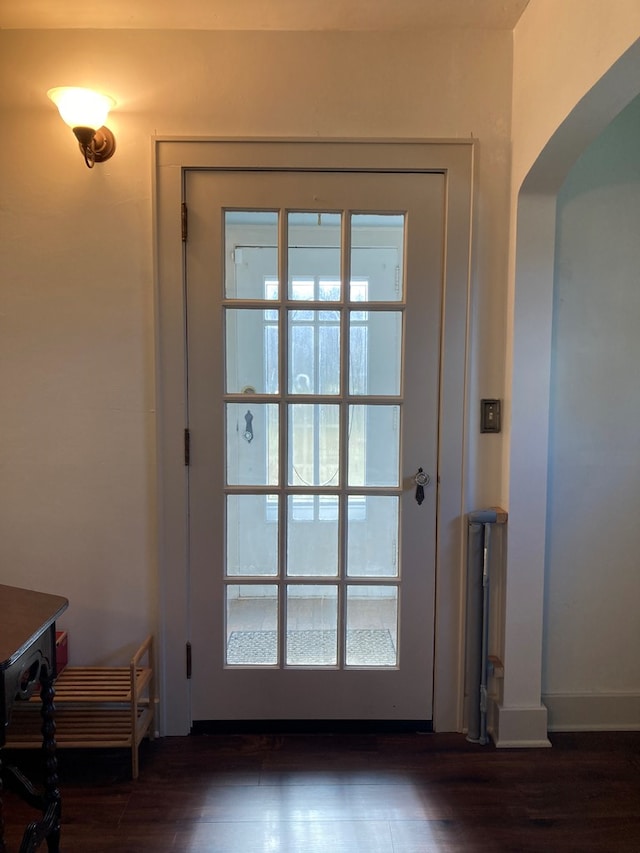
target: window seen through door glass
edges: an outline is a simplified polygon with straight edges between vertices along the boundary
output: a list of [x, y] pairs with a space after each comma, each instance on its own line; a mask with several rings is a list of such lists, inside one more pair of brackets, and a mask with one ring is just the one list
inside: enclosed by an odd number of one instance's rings
[[339, 421], [339, 406], [326, 404], [293, 404], [288, 406], [289, 438], [291, 449], [288, 478], [289, 485], [298, 486], [340, 486], [339, 470], [340, 448]]
[[232, 402], [226, 403], [226, 484], [252, 486], [277, 485], [279, 476], [278, 464], [279, 456], [278, 433], [279, 413], [277, 404], [255, 403], [248, 398], [247, 402], [238, 403]]
[[293, 394], [308, 394], [335, 395], [340, 393], [340, 334], [339, 313], [335, 311], [294, 310], [288, 312], [289, 322], [288, 336], [289, 344], [289, 392]]
[[[226, 574], [231, 577], [278, 576], [278, 495], [228, 494], [226, 500]], [[273, 512], [268, 514], [265, 510], [265, 506], [272, 506]], [[251, 536], [246, 535], [246, 530], [251, 530]]]
[[339, 560], [338, 519], [338, 495], [296, 495], [288, 495], [287, 544], [286, 563], [288, 577], [337, 577]]
[[341, 214], [328, 212], [289, 212], [288, 217], [288, 262], [289, 298], [293, 300], [307, 300], [329, 301], [341, 299]]
[[225, 308], [225, 321], [226, 389], [228, 393], [254, 393], [277, 394], [279, 385], [278, 378], [278, 364], [279, 328], [277, 311], [243, 308]]
[[356, 301], [359, 297], [353, 285], [360, 279], [366, 279], [369, 284], [367, 298], [370, 302], [391, 301], [399, 301], [403, 299], [405, 220], [404, 214], [353, 214], [351, 220], [351, 300]]
[[[398, 664], [399, 496], [368, 494], [367, 488], [398, 488], [399, 481], [403, 324], [405, 215], [286, 211], [287, 288], [279, 286], [278, 211], [225, 211], [225, 288], [224, 323], [226, 442], [226, 558], [227, 666], [394, 667]], [[348, 265], [342, 259], [342, 216], [351, 232]], [[343, 266], [351, 268], [347, 291], [342, 284]], [[342, 445], [346, 443], [346, 469], [342, 470]], [[262, 627], [258, 633], [252, 626], [258, 616]], [[362, 401], [342, 400], [343, 392]], [[336, 494], [346, 485], [348, 495]], [[256, 581], [271, 578], [269, 586]]]
[[264, 299], [264, 281], [266, 275], [277, 282], [278, 272], [278, 211], [231, 211], [227, 210], [224, 215], [225, 245], [224, 266], [225, 296], [229, 299]]

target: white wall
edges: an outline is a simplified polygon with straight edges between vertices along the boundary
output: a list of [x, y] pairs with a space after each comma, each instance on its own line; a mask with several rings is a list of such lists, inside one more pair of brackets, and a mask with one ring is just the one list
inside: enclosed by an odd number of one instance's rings
[[[155, 431], [151, 166], [152, 135], [446, 138], [478, 137], [472, 369], [468, 508], [503, 501], [510, 509], [505, 632], [507, 712], [539, 702], [544, 551], [531, 550], [519, 524], [532, 506], [544, 519], [534, 534], [544, 535], [546, 493], [531, 492], [527, 475], [510, 473], [510, 458], [524, 459], [535, 469], [546, 466], [546, 443], [527, 444], [532, 412], [544, 422], [550, 397], [529, 395], [527, 409], [511, 412], [511, 381], [524, 367], [512, 358], [516, 284], [515, 226], [518, 194], [524, 178], [575, 105], [640, 34], [640, 7], [635, 0], [532, 0], [514, 34], [513, 75], [510, 32], [354, 33], [241, 33], [113, 31], [0, 31], [0, 187], [0, 391], [2, 398], [0, 457], [0, 581], [68, 594], [72, 604], [64, 620], [71, 633], [71, 661], [99, 662], [116, 657], [156, 623]], [[92, 86], [112, 93], [120, 104], [109, 123], [119, 139], [115, 159], [91, 172], [84, 167], [71, 135], [43, 94], [49, 87], [68, 83]], [[477, 436], [477, 399], [500, 394], [505, 369], [506, 430], [503, 436]], [[529, 686], [519, 673], [538, 672]], [[551, 311], [541, 332], [550, 333]]]
[[[151, 141], [154, 135], [181, 136], [417, 138], [478, 137], [473, 383], [470, 433], [475, 440], [479, 396], [498, 396], [503, 371], [511, 92], [511, 32], [457, 31], [422, 33], [264, 33], [0, 30], [0, 109], [4, 140], [0, 150], [0, 267], [2, 274], [0, 345], [0, 392], [3, 403], [0, 510], [0, 580], [67, 595], [72, 603], [62, 622], [70, 631], [71, 662], [100, 662], [119, 657], [155, 625], [157, 610], [153, 266], [152, 244]], [[44, 94], [49, 87], [68, 84], [87, 85], [113, 94], [119, 104], [109, 121], [119, 144], [113, 160], [90, 171], [85, 168], [72, 135]], [[495, 502], [500, 481], [501, 436], [488, 436], [477, 456], [472, 442], [469, 507]]]
[[[640, 576], [638, 557], [640, 550], [640, 431], [640, 387], [636, 378], [640, 361], [640, 246], [636, 224], [640, 221], [640, 101], [638, 97], [584, 153], [567, 177], [558, 197], [552, 361], [543, 691], [551, 712], [551, 726], [567, 726], [569, 696], [581, 704], [586, 715], [591, 695], [635, 695], [640, 710], [640, 659], [636, 651], [640, 634]], [[556, 707], [559, 693], [563, 698], [562, 714]]]
[[[2, 397], [0, 456], [0, 581], [68, 594], [72, 604], [63, 621], [71, 634], [71, 661], [102, 662], [131, 647], [156, 621], [155, 393], [151, 173], [151, 138], [159, 135], [443, 138], [478, 137], [472, 368], [468, 508], [502, 502], [510, 508], [507, 587], [505, 709], [515, 712], [539, 701], [544, 551], [530, 550], [517, 525], [532, 505], [541, 512], [543, 544], [547, 494], [531, 493], [527, 475], [510, 475], [510, 456], [546, 469], [545, 444], [529, 446], [525, 428], [532, 413], [543, 419], [550, 400], [531, 395], [514, 431], [510, 386], [524, 366], [512, 358], [516, 281], [515, 227], [518, 193], [524, 178], [571, 109], [640, 34], [640, 7], [635, 0], [532, 0], [514, 34], [514, 69], [510, 32], [354, 33], [243, 33], [112, 31], [0, 31], [0, 187], [0, 393]], [[91, 172], [84, 167], [72, 136], [43, 95], [49, 87], [72, 83], [110, 91], [120, 103], [109, 122], [119, 141], [115, 159]], [[483, 396], [499, 396], [505, 387], [506, 429], [502, 436], [477, 436], [477, 400]], [[529, 686], [519, 673], [538, 672]]]

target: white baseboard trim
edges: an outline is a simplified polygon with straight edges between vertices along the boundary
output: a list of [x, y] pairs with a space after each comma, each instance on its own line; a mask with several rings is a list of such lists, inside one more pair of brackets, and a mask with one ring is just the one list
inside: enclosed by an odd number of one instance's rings
[[492, 737], [497, 748], [533, 748], [550, 747], [551, 744], [547, 736], [547, 708], [543, 705], [532, 707], [507, 707], [496, 703], [493, 721]]
[[640, 694], [624, 694], [545, 694], [542, 698], [549, 711], [548, 730], [554, 732], [587, 731], [633, 731], [640, 730]]

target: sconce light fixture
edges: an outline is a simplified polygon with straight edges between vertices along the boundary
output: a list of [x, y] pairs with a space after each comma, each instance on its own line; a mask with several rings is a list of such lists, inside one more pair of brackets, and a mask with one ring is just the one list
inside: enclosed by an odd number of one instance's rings
[[57, 107], [62, 118], [73, 131], [77, 139], [87, 167], [92, 168], [95, 164], [106, 161], [114, 154], [116, 146], [114, 135], [104, 124], [110, 109], [115, 105], [114, 99], [106, 95], [87, 89], [75, 87], [59, 87], [48, 90], [47, 94]]

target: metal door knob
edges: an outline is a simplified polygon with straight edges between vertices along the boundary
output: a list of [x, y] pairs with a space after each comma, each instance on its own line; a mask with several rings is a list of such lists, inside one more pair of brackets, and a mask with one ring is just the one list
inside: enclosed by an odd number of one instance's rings
[[416, 485], [416, 492], [415, 497], [418, 505], [421, 505], [424, 499], [424, 487], [428, 485], [430, 481], [430, 475], [424, 472], [422, 467], [419, 468], [414, 478]]

